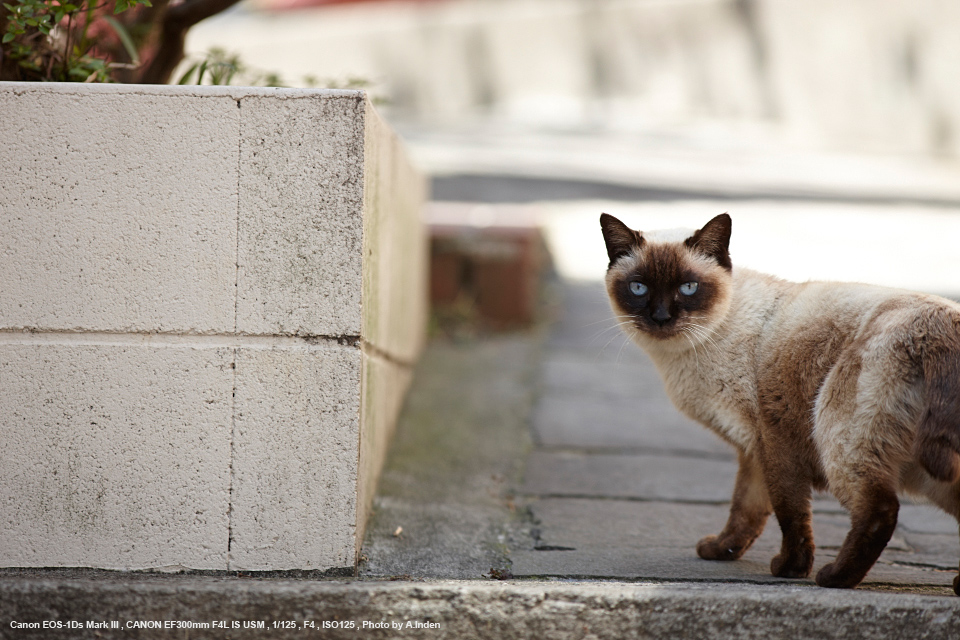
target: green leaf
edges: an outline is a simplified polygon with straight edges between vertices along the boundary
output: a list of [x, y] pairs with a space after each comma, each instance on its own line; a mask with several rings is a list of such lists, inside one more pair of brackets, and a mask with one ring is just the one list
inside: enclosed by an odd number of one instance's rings
[[189, 67], [187, 71], [183, 74], [177, 83], [179, 85], [184, 85], [189, 84], [191, 76], [192, 76], [199, 66], [199, 63], [195, 63]]
[[115, 15], [120, 13], [130, 8], [130, 0], [117, 0], [116, 3], [114, 13]]
[[108, 24], [113, 28], [133, 63], [139, 65], [140, 59], [136, 48], [126, 28], [117, 20], [109, 16], [104, 18]]
[[13, 40], [16, 36], [14, 33], [9, 32], [4, 34], [2, 39], [2, 43], [7, 43]]

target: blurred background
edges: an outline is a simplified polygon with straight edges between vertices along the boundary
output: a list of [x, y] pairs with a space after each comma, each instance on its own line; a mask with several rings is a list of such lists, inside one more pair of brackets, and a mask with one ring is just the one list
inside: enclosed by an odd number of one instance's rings
[[366, 88], [375, 97], [380, 111], [405, 140], [419, 167], [433, 178], [433, 199], [427, 219], [444, 228], [444, 252], [463, 254], [443, 268], [470, 272], [489, 245], [477, 249], [456, 228], [499, 230], [501, 238], [517, 237], [517, 228], [541, 228], [560, 273], [570, 280], [600, 280], [607, 264], [596, 219], [605, 210], [637, 228], [697, 226], [725, 210], [734, 217], [733, 261], [794, 279], [851, 279], [960, 296], [960, 88], [960, 4], [952, 0], [366, 0], [246, 0], [190, 29], [186, 43], [187, 56], [173, 80], [210, 55], [240, 62], [246, 74], [291, 86]]

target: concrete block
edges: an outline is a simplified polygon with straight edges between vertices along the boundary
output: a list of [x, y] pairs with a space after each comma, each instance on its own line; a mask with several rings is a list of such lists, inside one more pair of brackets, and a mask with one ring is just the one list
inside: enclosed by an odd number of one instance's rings
[[356, 518], [352, 516], [357, 509], [358, 445], [360, 438], [361, 352], [353, 346], [325, 345], [238, 349], [237, 353], [231, 534], [231, 567], [239, 570], [318, 569], [350, 567], [354, 563]]
[[360, 92], [332, 97], [315, 95], [283, 100], [268, 96], [255, 96], [241, 101], [239, 185], [239, 209], [244, 212], [258, 211], [257, 215], [242, 215], [239, 221], [237, 331], [251, 334], [360, 335], [363, 226], [364, 128], [364, 100]]
[[236, 271], [237, 179], [239, 109], [229, 95], [213, 94], [202, 98], [182, 92], [164, 91], [71, 90], [61, 86], [35, 87], [11, 83], [0, 89], [0, 112], [11, 116], [0, 119], [0, 137], [6, 146], [0, 168], [0, 273], [6, 274], [0, 292], [0, 326], [4, 329], [131, 332], [219, 333], [233, 330]]
[[133, 569], [340, 570], [353, 567], [388, 439], [422, 346], [426, 315], [425, 234], [419, 217], [426, 186], [363, 92], [211, 87], [163, 87], [5, 83], [0, 89], [0, 134], [11, 150], [0, 164], [0, 357], [0, 430], [14, 461], [0, 469], [0, 566], [80, 566]]
[[223, 569], [227, 563], [233, 373], [231, 349], [170, 345], [155, 346], [114, 337], [67, 344], [48, 339], [45, 334], [11, 343], [9, 334], [0, 334], [0, 438], [5, 444], [4, 462], [0, 467], [0, 566], [93, 566], [112, 569], [159, 568]]

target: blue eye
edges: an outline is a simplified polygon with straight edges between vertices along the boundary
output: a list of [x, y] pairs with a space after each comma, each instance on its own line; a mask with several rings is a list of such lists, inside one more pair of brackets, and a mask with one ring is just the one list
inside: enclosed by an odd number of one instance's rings
[[629, 288], [632, 293], [637, 296], [642, 296], [646, 294], [648, 290], [648, 287], [642, 283], [635, 281], [629, 283]]
[[680, 293], [687, 296], [691, 296], [697, 291], [698, 287], [698, 282], [689, 282], [681, 285], [679, 288]]

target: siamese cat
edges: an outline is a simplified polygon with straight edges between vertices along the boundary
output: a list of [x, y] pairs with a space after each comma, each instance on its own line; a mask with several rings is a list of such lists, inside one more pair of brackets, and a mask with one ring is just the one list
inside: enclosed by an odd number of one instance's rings
[[[850, 589], [860, 583], [884, 549], [897, 525], [899, 491], [922, 495], [960, 520], [960, 304], [935, 296], [867, 285], [826, 282], [794, 283], [732, 265], [728, 249], [732, 225], [728, 214], [717, 215], [698, 231], [636, 232], [606, 213], [599, 218], [609, 258], [606, 285], [612, 307], [628, 336], [650, 356], [663, 379], [668, 396], [681, 411], [712, 430], [738, 450], [739, 464], [729, 517], [721, 533], [699, 540], [697, 554], [708, 560], [735, 560], [742, 556], [761, 533], [772, 510], [782, 530], [782, 548], [770, 563], [773, 575], [792, 579], [810, 576], [815, 549], [811, 525], [811, 489], [831, 491], [851, 514], [851, 528], [836, 558], [816, 574], [817, 585]], [[960, 575], [952, 583], [960, 596]]]

